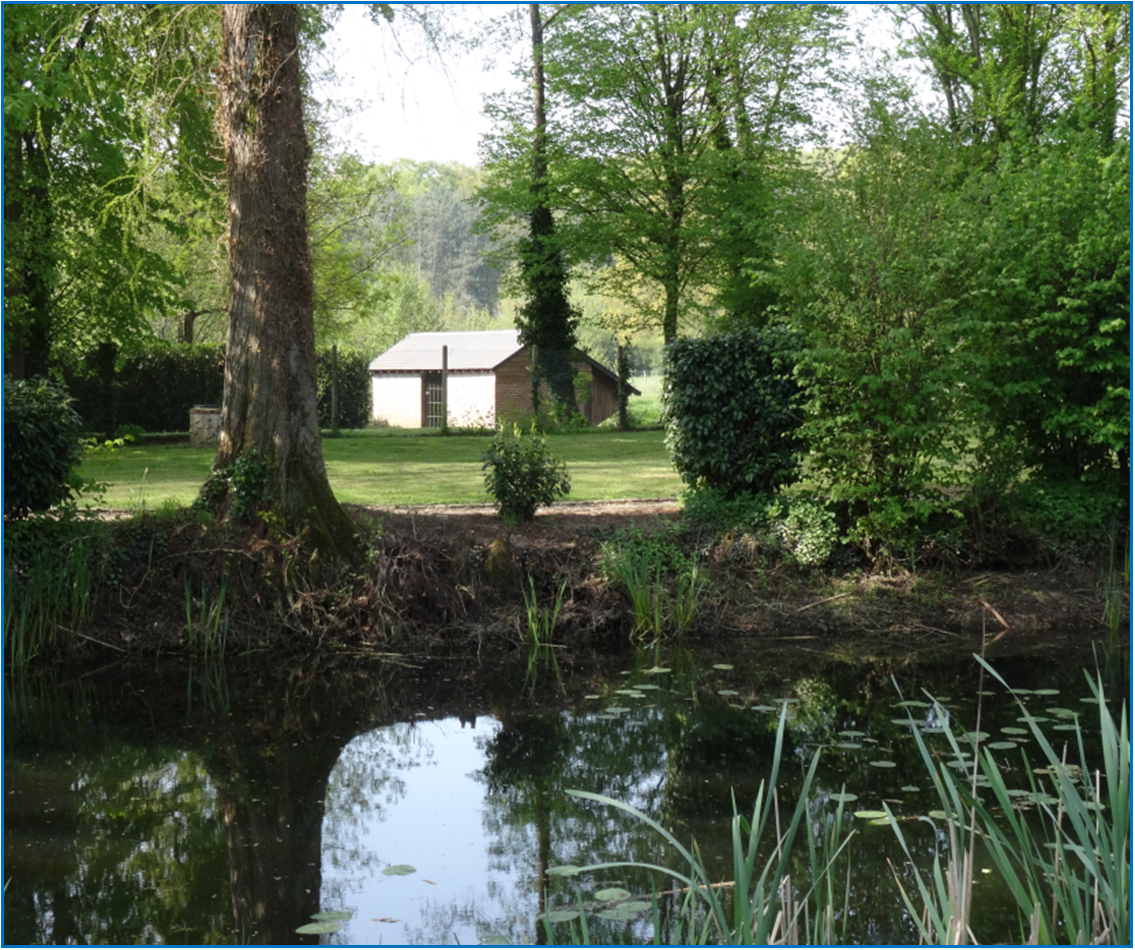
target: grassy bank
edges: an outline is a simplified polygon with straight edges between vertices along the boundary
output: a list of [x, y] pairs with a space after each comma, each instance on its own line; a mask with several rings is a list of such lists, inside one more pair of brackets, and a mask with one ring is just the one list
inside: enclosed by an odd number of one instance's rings
[[[377, 505], [481, 504], [490, 501], [484, 490], [480, 456], [490, 441], [488, 434], [440, 436], [415, 430], [369, 429], [349, 432], [338, 438], [325, 438], [323, 448], [329, 479], [338, 499], [343, 503]], [[675, 497], [681, 486], [658, 430], [623, 433], [611, 430], [549, 436], [549, 448], [566, 463], [573, 483], [569, 500], [592, 501], [620, 498]], [[88, 458], [83, 465], [83, 477], [107, 484], [104, 503], [109, 508], [156, 507], [166, 502], [187, 505], [195, 499], [215, 458], [215, 449], [176, 444], [143, 444]]]

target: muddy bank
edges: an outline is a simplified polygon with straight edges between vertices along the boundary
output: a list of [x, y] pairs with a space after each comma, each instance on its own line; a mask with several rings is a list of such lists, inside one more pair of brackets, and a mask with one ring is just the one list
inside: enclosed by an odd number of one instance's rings
[[[149, 656], [199, 652], [205, 637], [228, 655], [259, 653], [278, 658], [317, 654], [344, 659], [458, 657], [484, 660], [525, 654], [527, 623], [523, 590], [534, 591], [540, 606], [551, 606], [563, 590], [556, 634], [559, 663], [578, 667], [626, 648], [632, 637], [626, 592], [602, 576], [602, 542], [629, 530], [674, 538], [679, 511], [671, 500], [562, 505], [541, 512], [534, 523], [507, 527], [489, 507], [419, 508], [349, 508], [370, 541], [368, 564], [349, 576], [333, 576], [291, 542], [274, 542], [261, 531], [141, 518], [116, 524], [119, 546], [134, 551], [113, 588], [103, 592], [92, 622], [68, 638], [70, 658], [92, 652]], [[837, 575], [778, 562], [743, 536], [713, 541], [686, 537], [710, 583], [689, 639], [759, 650], [876, 656], [931, 649], [996, 654], [1059, 650], [1105, 639], [1103, 574], [1098, 568], [1064, 563], [1014, 571], [925, 570], [882, 576], [856, 569]], [[1125, 592], [1123, 630], [1127, 640], [1129, 603]]]

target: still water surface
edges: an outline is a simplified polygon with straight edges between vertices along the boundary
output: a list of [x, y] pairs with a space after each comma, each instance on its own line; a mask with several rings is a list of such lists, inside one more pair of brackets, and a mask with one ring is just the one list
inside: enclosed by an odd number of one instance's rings
[[[627, 859], [680, 866], [654, 832], [620, 811], [568, 797], [565, 789], [584, 789], [633, 805], [699, 848], [723, 881], [731, 877], [728, 834], [733, 799], [747, 811], [770, 770], [779, 710], [787, 704], [787, 750], [778, 788], [784, 816], [794, 807], [804, 767], [818, 747], [823, 751], [809, 810], [813, 822], [836, 809], [829, 796], [846, 787], [859, 809], [893, 808], [927, 867], [941, 840], [931, 823], [914, 820], [938, 807], [911, 735], [912, 722], [943, 750], [942, 727], [973, 730], [981, 691], [980, 729], [993, 741], [1018, 743], [1041, 765], [1033, 740], [1021, 734], [1017, 701], [966, 656], [846, 662], [801, 653], [777, 662], [679, 650], [645, 651], [613, 658], [609, 672], [557, 683], [552, 675], [526, 696], [523, 668], [500, 676], [466, 666], [385, 667], [347, 672], [308, 667], [270, 675], [264, 664], [193, 670], [175, 666], [125, 668], [8, 682], [5, 687], [4, 943], [259, 943], [418, 944], [532, 943], [544, 939], [536, 915], [546, 907], [588, 905], [593, 941], [635, 942], [648, 938], [647, 920], [604, 920], [594, 893], [611, 885], [649, 896], [650, 876], [620, 869], [566, 879], [546, 874], [551, 866]], [[850, 942], [906, 942], [915, 938], [887, 860], [902, 868], [893, 830], [852, 818]], [[1090, 654], [1004, 658], [994, 664], [1025, 704], [1058, 741], [1077, 720], [1094, 737], [1099, 723], [1082, 670], [1095, 665]], [[980, 860], [975, 886], [975, 930], [982, 941], [1012, 939], [1017, 916], [996, 878]], [[334, 935], [303, 936], [296, 929], [328, 910], [350, 915]], [[998, 751], [1029, 787], [1019, 748]], [[947, 701], [947, 722], [925, 704], [927, 692]]]

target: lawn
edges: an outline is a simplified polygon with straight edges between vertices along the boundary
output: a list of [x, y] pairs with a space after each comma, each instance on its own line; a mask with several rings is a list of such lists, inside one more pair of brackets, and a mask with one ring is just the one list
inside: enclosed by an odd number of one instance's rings
[[[410, 430], [367, 429], [322, 441], [330, 482], [340, 502], [363, 504], [476, 504], [490, 501], [484, 491], [480, 455], [491, 439], [488, 435], [427, 436]], [[681, 487], [658, 430], [625, 433], [609, 430], [548, 437], [550, 451], [566, 463], [573, 484], [569, 500], [676, 497]], [[83, 477], [108, 484], [104, 497], [107, 508], [131, 508], [143, 503], [151, 508], [168, 501], [189, 505], [208, 475], [216, 450], [179, 444], [143, 444], [88, 458], [83, 465]]]

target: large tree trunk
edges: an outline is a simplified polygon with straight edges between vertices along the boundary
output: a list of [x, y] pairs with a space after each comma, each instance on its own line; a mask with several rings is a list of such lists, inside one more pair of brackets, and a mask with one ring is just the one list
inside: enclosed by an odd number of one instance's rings
[[353, 525], [335, 499], [327, 479], [317, 418], [312, 273], [306, 218], [306, 175], [310, 151], [304, 126], [298, 53], [300, 16], [297, 4], [224, 4], [222, 13], [223, 47], [219, 84], [230, 201], [229, 262], [231, 285], [221, 440], [214, 467], [217, 471], [253, 451], [268, 465], [270, 505], [287, 532], [309, 532], [314, 545], [327, 555], [353, 557], [358, 547]]

